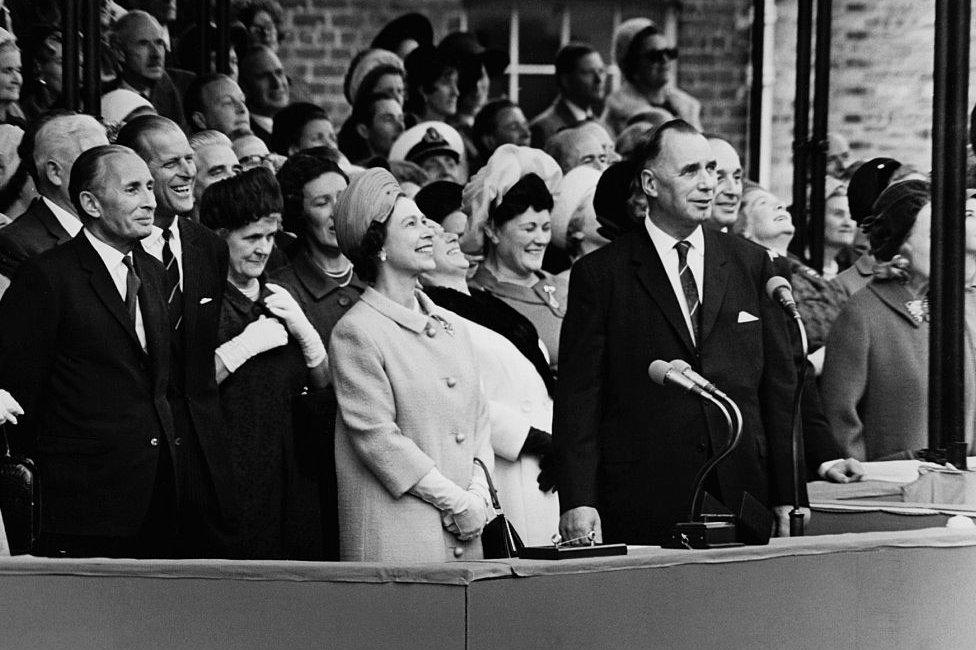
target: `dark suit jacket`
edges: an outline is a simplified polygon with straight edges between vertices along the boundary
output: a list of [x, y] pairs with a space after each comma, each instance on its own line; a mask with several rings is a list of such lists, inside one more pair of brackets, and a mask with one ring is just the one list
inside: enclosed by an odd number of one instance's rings
[[[185, 487], [196, 494], [188, 494], [186, 498], [207, 500], [211, 489], [216, 496], [222, 516], [232, 518], [236, 514], [232, 475], [228, 457], [218, 391], [215, 379], [214, 352], [217, 346], [219, 321], [228, 265], [228, 250], [225, 242], [209, 229], [182, 216], [178, 225], [181, 237], [184, 302], [182, 340], [176, 342], [175, 365], [181, 375], [175, 378], [171, 394], [174, 404], [174, 411], [189, 417], [177, 417], [177, 425], [184, 435], [195, 437], [203, 454], [207, 470], [197, 479], [210, 485], [193, 484]], [[181, 400], [185, 406], [175, 404]]]
[[65, 242], [71, 238], [69, 234], [61, 225], [46, 203], [39, 197], [33, 200], [25, 212], [12, 223], [0, 230], [0, 274], [12, 279], [19, 266], [26, 260]]
[[565, 127], [574, 126], [579, 122], [560, 94], [547, 109], [538, 115], [530, 122], [531, 146], [537, 148], [544, 148], [549, 138]]
[[688, 392], [652, 383], [646, 371], [653, 360], [683, 359], [732, 397], [741, 408], [745, 422], [741, 445], [717, 470], [722, 501], [735, 508], [743, 490], [769, 505], [791, 503], [791, 405], [796, 380], [784, 313], [764, 295], [765, 282], [771, 274], [770, 260], [763, 249], [747, 241], [705, 229], [704, 287], [701, 341], [696, 351], [663, 265], [644, 227], [624, 235], [576, 263], [571, 278], [567, 312], [562, 329], [553, 433], [560, 473], [559, 490], [561, 509], [592, 505], [600, 511], [605, 541], [636, 543], [660, 543], [675, 522], [687, 520], [694, 476], [712, 450], [720, 449], [727, 440], [727, 429], [719, 413]]
[[137, 533], [150, 507], [161, 444], [174, 445], [173, 424], [166, 396], [170, 342], [160, 264], [137, 247], [133, 256], [142, 282], [138, 295], [146, 332], [147, 352], [143, 351], [122, 300], [102, 260], [83, 233], [66, 244], [37, 257], [25, 264], [0, 302], [0, 383], [19, 399], [27, 414], [12, 431], [15, 446], [34, 458], [38, 465], [42, 507], [41, 526], [45, 533], [81, 535], [130, 536]]

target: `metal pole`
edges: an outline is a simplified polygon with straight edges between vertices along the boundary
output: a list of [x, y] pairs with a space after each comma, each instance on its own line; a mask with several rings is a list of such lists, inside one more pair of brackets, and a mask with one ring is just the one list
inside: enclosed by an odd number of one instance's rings
[[216, 42], [216, 71], [225, 74], [230, 74], [229, 37], [230, 15], [230, 0], [216, 0], [215, 15], [217, 44]]
[[965, 317], [964, 292], [965, 190], [969, 56], [970, 0], [936, 0], [934, 72], [931, 264], [929, 295], [931, 318], [929, 360], [929, 449], [945, 449], [948, 461], [961, 468], [965, 468], [967, 454], [964, 439], [964, 339]]
[[85, 0], [83, 11], [83, 25], [84, 52], [83, 85], [84, 107], [85, 112], [97, 118], [101, 117], [100, 109], [101, 99], [101, 39], [100, 0]]
[[813, 19], [812, 0], [799, 0], [798, 5], [795, 94], [794, 107], [793, 176], [792, 191], [792, 200], [793, 216], [796, 232], [790, 248], [802, 256], [806, 245], [808, 164], [810, 104], [811, 40]]
[[213, 50], [210, 38], [210, 1], [201, 1], [196, 4], [197, 9], [196, 22], [198, 29], [199, 58], [197, 64], [197, 74], [202, 75], [208, 75], [211, 71], [211, 53]]
[[65, 108], [72, 110], [78, 110], [80, 103], [80, 76], [79, 72], [80, 54], [79, 39], [80, 17], [80, 4], [74, 0], [63, 0], [61, 4], [63, 57], [62, 58], [62, 100]]
[[751, 33], [751, 71], [752, 79], [750, 95], [748, 143], [748, 178], [756, 182], [760, 181], [763, 94], [764, 84], [765, 14], [766, 0], [753, 0], [753, 11]]
[[808, 217], [809, 226], [806, 230], [809, 237], [807, 244], [810, 265], [818, 271], [822, 273], [824, 261], [825, 182], [830, 80], [832, 0], [817, 0], [815, 70], [812, 128], [811, 169], [810, 210]]

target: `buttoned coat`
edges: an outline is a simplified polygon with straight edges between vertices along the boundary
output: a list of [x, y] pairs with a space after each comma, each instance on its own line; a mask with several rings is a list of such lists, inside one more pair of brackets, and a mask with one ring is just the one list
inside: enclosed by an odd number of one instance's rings
[[669, 385], [659, 386], [647, 377], [651, 361], [683, 359], [738, 403], [745, 421], [741, 441], [735, 451], [718, 467], [717, 482], [723, 502], [735, 509], [743, 491], [769, 506], [791, 504], [793, 495], [791, 440], [792, 401], [797, 379], [784, 312], [765, 296], [765, 285], [773, 270], [766, 250], [740, 238], [705, 229], [701, 337], [695, 346], [662, 262], [644, 227], [619, 236], [610, 244], [580, 259], [573, 268], [567, 314], [563, 325], [553, 433], [559, 468], [558, 492], [562, 511], [583, 505], [598, 508], [605, 541], [650, 544], [663, 542], [674, 523], [687, 520], [694, 477], [711, 453], [725, 446], [729, 434], [720, 413], [692, 394]]
[[487, 407], [468, 330], [457, 316], [434, 305], [421, 291], [416, 294], [421, 311], [408, 310], [370, 287], [334, 328], [328, 350], [339, 407], [336, 429], [336, 455], [341, 559], [401, 563], [435, 562], [482, 557], [480, 537], [463, 543], [442, 526], [440, 510], [407, 492], [435, 466], [448, 479], [466, 489], [475, 481], [484, 482], [482, 471], [472, 460], [477, 456], [493, 467]]
[[27, 415], [10, 433], [16, 447], [37, 462], [41, 492], [41, 528], [44, 533], [122, 537], [136, 535], [146, 516], [153, 493], [161, 444], [169, 446], [171, 457], [175, 457], [173, 422], [166, 394], [169, 379], [170, 343], [161, 265], [137, 246], [132, 252], [141, 283], [138, 295], [146, 336], [146, 351], [142, 347], [124, 302], [102, 260], [83, 232], [67, 243], [25, 263], [0, 303], [0, 383], [19, 400]]

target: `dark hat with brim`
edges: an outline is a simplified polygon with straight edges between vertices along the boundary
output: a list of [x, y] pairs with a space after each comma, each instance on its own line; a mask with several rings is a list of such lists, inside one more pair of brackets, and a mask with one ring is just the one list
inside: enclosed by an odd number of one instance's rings
[[456, 62], [461, 65], [478, 59], [484, 65], [489, 77], [493, 78], [502, 75], [509, 63], [509, 57], [504, 51], [484, 47], [475, 35], [469, 32], [455, 32], [444, 37], [437, 47], [437, 51], [445, 58]]
[[868, 161], [861, 165], [853, 174], [848, 184], [847, 192], [848, 202], [851, 218], [860, 225], [872, 212], [872, 206], [888, 185], [893, 174], [902, 164], [893, 158], [878, 157]]
[[415, 40], [419, 45], [433, 46], [433, 28], [426, 16], [418, 13], [409, 13], [396, 18], [385, 26], [372, 41], [371, 48], [379, 48], [397, 52], [399, 45], [406, 40]]
[[872, 207], [870, 217], [864, 221], [863, 228], [868, 236], [872, 252], [879, 261], [888, 261], [899, 251], [909, 236], [922, 207], [931, 201], [931, 187], [928, 181], [912, 179], [892, 184], [882, 191]]
[[624, 159], [613, 164], [603, 172], [597, 184], [593, 197], [593, 206], [599, 226], [597, 230], [599, 235], [611, 241], [617, 237], [639, 226], [641, 222], [631, 217], [629, 201], [632, 193], [633, 183], [639, 164], [636, 159]]
[[461, 209], [463, 186], [457, 183], [445, 180], [438, 180], [426, 185], [415, 195], [414, 199], [420, 209], [426, 217], [438, 223], [442, 223], [447, 216]]

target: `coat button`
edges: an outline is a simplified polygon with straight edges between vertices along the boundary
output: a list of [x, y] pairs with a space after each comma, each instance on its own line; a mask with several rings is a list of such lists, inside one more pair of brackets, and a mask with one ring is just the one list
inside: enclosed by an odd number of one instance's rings
[[338, 300], [338, 304], [343, 307], [345, 307], [349, 305], [350, 304], [350, 300], [347, 296], [343, 295], [341, 295]]
[[152, 437], [149, 442], [150, 445], [155, 447], [159, 445], [159, 438], [157, 437]]
[[457, 384], [457, 379], [453, 377], [447, 377], [446, 379], [446, 383], [449, 388], [454, 388]]
[[701, 452], [705, 452], [707, 449], [707, 445], [704, 443], [700, 443], [696, 445], [697, 450]]
[[426, 331], [427, 336], [433, 338], [436, 334], [436, 329], [432, 326], [428, 326], [425, 331]]
[[181, 446], [183, 443], [183, 439], [180, 437], [176, 437], [174, 440], [175, 447], [176, 446]]
[[524, 413], [528, 413], [532, 411], [532, 402], [527, 399], [523, 399], [520, 403], [521, 409]]
[[466, 438], [465, 434], [461, 433], [458, 433], [455, 435], [455, 439], [457, 443], [462, 443]]
[[464, 551], [463, 547], [458, 546], [453, 548], [453, 554], [455, 558], [459, 558], [463, 555]]

